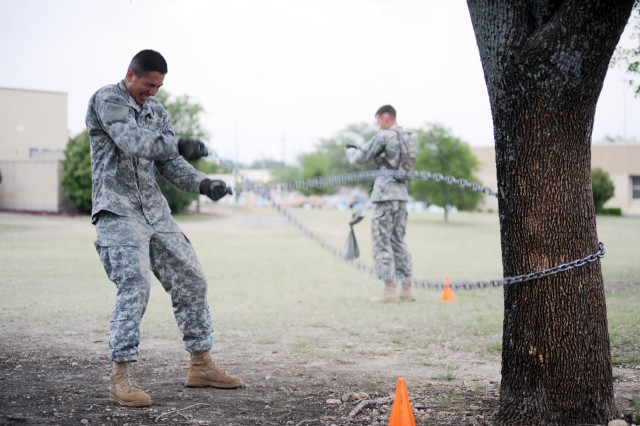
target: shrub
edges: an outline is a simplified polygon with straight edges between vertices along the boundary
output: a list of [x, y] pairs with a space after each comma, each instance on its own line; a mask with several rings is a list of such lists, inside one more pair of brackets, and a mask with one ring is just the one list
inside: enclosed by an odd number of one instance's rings
[[613, 197], [615, 190], [614, 185], [610, 178], [608, 173], [600, 168], [592, 169], [592, 188], [595, 207], [597, 213], [601, 213], [606, 202]]
[[63, 172], [61, 184], [65, 192], [72, 201], [75, 208], [83, 212], [91, 213], [92, 203], [92, 192], [91, 169], [90, 148], [89, 137], [87, 131], [83, 132], [70, 139], [64, 152], [65, 156], [63, 167]]

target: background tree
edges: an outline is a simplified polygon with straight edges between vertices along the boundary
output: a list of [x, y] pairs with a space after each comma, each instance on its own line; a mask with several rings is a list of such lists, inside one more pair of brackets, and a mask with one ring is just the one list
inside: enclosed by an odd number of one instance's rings
[[[325, 152], [318, 150], [319, 151], [299, 155], [299, 160], [302, 170], [301, 176], [304, 180], [313, 178], [326, 176], [331, 174], [331, 163], [330, 156]], [[301, 191], [306, 194], [318, 194], [318, 195], [334, 193], [336, 189], [333, 187], [319, 187]]]
[[297, 181], [302, 179], [302, 175], [301, 168], [296, 166], [286, 166], [282, 167], [271, 169], [271, 174], [276, 182], [288, 182]]
[[[452, 135], [450, 131], [441, 125], [433, 124], [424, 129], [418, 129], [419, 149], [416, 161], [416, 170], [422, 170], [439, 173], [465, 179], [471, 182], [479, 182], [473, 173], [478, 169], [479, 164], [468, 145], [460, 139]], [[426, 201], [444, 208], [444, 221], [448, 223], [448, 212], [453, 207], [462, 210], [474, 210], [483, 197], [481, 193], [468, 191], [462, 188], [441, 183], [424, 181], [414, 181], [411, 185], [411, 193], [416, 199]]]
[[[301, 174], [301, 178], [306, 179], [330, 175], [337, 175], [362, 170], [375, 169], [375, 164], [355, 165], [350, 165], [346, 159], [345, 150], [345, 145], [350, 144], [361, 145], [370, 139], [377, 133], [378, 129], [371, 124], [363, 123], [358, 124], [353, 124], [348, 126], [329, 139], [321, 139], [313, 152], [300, 155], [298, 159], [302, 169]], [[317, 194], [325, 194], [335, 192], [335, 188], [317, 188], [305, 192]], [[367, 184], [367, 189], [371, 184]]]
[[63, 172], [61, 184], [65, 192], [72, 202], [75, 208], [83, 212], [90, 213], [92, 208], [92, 193], [91, 170], [90, 147], [88, 132], [85, 130], [69, 140], [64, 152]]
[[604, 208], [605, 203], [614, 196], [615, 188], [613, 182], [612, 182], [608, 173], [600, 168], [592, 169], [591, 175], [592, 181], [592, 189], [596, 213], [602, 212]]
[[640, 75], [640, 0], [635, 0], [634, 5], [634, 33], [633, 35], [637, 42], [637, 46], [630, 48], [619, 48], [616, 52], [616, 54], [612, 63], [614, 65], [618, 64], [625, 68], [625, 69], [630, 76], [629, 86], [635, 91], [635, 96], [640, 96], [640, 83], [638, 83], [637, 79]]
[[172, 98], [170, 93], [163, 88], [156, 95], [156, 99], [160, 101], [165, 108], [172, 123], [175, 135], [182, 138], [189, 138], [201, 140], [208, 140], [208, 134], [201, 125], [200, 114], [205, 110], [199, 103], [193, 102], [188, 95], [183, 95]]
[[[203, 128], [200, 122], [199, 116], [203, 111], [203, 107], [199, 104], [191, 101], [188, 95], [179, 96], [172, 99], [170, 93], [163, 89], [157, 93], [156, 97], [164, 106], [173, 125], [175, 135], [181, 138], [204, 140], [208, 139], [208, 134]], [[182, 211], [198, 198], [197, 194], [185, 192], [175, 187], [165, 179], [156, 171], [156, 180], [163, 194], [167, 200], [170, 208], [172, 212], [177, 213]], [[195, 167], [206, 173], [212, 173], [212, 163], [202, 159], [191, 163]], [[217, 170], [217, 167], [213, 167], [213, 170]]]
[[[598, 246], [593, 196], [590, 183], [591, 138], [596, 105], [611, 57], [630, 14], [634, 0], [607, 1], [603, 0], [467, 0], [485, 77], [493, 116], [503, 268], [505, 276], [520, 275], [583, 257], [596, 251]], [[595, 262], [559, 274], [504, 288], [504, 319], [500, 406], [495, 422], [500, 425], [605, 424], [616, 415], [613, 392], [610, 349], [601, 265]]]

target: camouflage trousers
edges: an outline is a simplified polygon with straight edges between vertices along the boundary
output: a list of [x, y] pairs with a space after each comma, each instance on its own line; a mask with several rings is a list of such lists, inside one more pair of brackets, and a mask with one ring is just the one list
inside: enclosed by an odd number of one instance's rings
[[117, 287], [116, 301], [110, 322], [109, 358], [114, 362], [137, 361], [140, 338], [140, 323], [145, 312], [149, 298], [152, 271], [171, 298], [175, 318], [182, 333], [186, 350], [193, 355], [212, 348], [212, 322], [207, 300], [207, 282], [201, 266], [189, 241], [172, 218], [168, 216], [151, 225], [147, 223], [141, 212], [139, 217], [125, 217], [102, 211], [96, 224], [97, 238], [95, 246], [108, 277]]
[[382, 280], [388, 281], [394, 274], [403, 278], [402, 283], [407, 282], [412, 274], [412, 259], [404, 240], [408, 215], [405, 201], [381, 201], [372, 203], [372, 238], [374, 265], [377, 276]]

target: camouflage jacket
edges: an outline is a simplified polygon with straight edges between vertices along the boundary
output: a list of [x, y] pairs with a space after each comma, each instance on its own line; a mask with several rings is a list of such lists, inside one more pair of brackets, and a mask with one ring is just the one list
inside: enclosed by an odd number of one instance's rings
[[86, 118], [86, 125], [90, 136], [92, 179], [92, 223], [96, 222], [98, 212], [105, 210], [123, 216], [144, 215], [147, 221], [152, 224], [171, 213], [166, 200], [160, 190], [155, 178], [154, 167], [171, 183], [178, 188], [188, 192], [199, 192], [199, 183], [207, 177], [197, 170], [179, 155], [175, 136], [166, 111], [160, 102], [154, 98], [150, 98], [142, 105], [138, 105], [128, 92], [122, 80], [117, 84], [103, 87], [94, 94], [89, 102]]
[[[393, 126], [392, 128], [378, 132], [374, 137], [359, 148], [348, 148], [346, 152], [347, 158], [350, 164], [362, 164], [370, 162], [374, 162], [378, 166], [378, 170], [397, 170], [400, 162], [400, 143], [398, 132], [402, 133], [404, 130], [399, 126]], [[395, 200], [404, 201], [408, 201], [408, 185], [393, 178], [380, 176], [376, 178], [373, 187], [371, 198], [371, 202], [390, 201]]]

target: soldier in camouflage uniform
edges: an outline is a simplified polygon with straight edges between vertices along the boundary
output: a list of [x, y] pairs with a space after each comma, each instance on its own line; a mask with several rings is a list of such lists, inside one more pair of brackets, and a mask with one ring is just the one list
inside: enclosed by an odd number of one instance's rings
[[143, 50], [134, 56], [123, 80], [116, 84], [103, 87], [94, 94], [89, 102], [86, 123], [90, 137], [92, 172], [92, 220], [97, 232], [96, 248], [107, 275], [117, 288], [116, 304], [111, 316], [110, 326], [109, 357], [113, 362], [109, 398], [125, 406], [146, 406], [151, 404], [151, 399], [132, 378], [132, 363], [137, 361], [141, 322], [149, 298], [151, 270], [171, 297], [174, 314], [191, 360], [185, 386], [202, 387], [234, 388], [244, 385], [239, 377], [228, 375], [212, 361], [209, 352], [212, 347], [212, 322], [207, 301], [207, 281], [190, 242], [173, 219], [168, 205], [156, 182], [154, 169], [175, 186], [185, 191], [204, 194], [216, 201], [228, 194], [224, 181], [210, 180], [188, 162], [208, 155], [203, 142], [176, 138], [166, 111], [158, 100], [153, 97], [162, 85], [167, 69], [166, 61], [157, 51]]
[[[411, 256], [404, 240], [407, 218], [408, 183], [392, 177], [379, 176], [375, 179], [371, 196], [372, 206], [372, 238], [375, 269], [378, 277], [384, 281], [385, 287], [382, 296], [370, 299], [374, 302], [383, 303], [415, 300], [410, 283], [412, 272]], [[391, 105], [385, 105], [376, 112], [376, 118], [381, 130], [373, 138], [360, 147], [349, 145], [346, 149], [347, 160], [352, 164], [375, 162], [379, 170], [397, 170], [400, 165], [400, 135], [405, 131], [396, 122], [396, 111]], [[402, 286], [398, 296], [393, 276], [400, 277]]]

